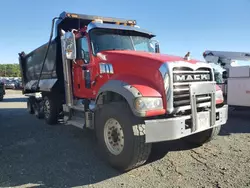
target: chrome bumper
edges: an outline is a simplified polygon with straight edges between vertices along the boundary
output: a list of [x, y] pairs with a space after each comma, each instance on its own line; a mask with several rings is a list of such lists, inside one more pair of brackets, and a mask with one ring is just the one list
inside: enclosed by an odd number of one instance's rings
[[187, 128], [186, 125], [186, 121], [192, 118], [190, 117], [192, 116], [184, 116], [173, 118], [154, 120], [149, 120], [145, 121], [146, 141], [146, 143], [149, 143], [165, 141], [178, 139], [187, 136], [206, 130], [210, 129], [217, 126], [222, 125], [226, 123], [228, 118], [228, 106], [224, 105], [222, 108], [216, 109], [216, 116], [215, 123], [211, 124], [210, 112], [209, 111], [197, 113], [196, 120], [196, 127], [195, 131], [192, 127]]

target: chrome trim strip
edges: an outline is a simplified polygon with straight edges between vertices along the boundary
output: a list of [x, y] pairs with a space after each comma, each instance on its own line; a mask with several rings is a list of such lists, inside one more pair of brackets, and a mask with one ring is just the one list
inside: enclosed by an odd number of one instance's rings
[[100, 74], [105, 73], [105, 65], [102, 63], [99, 64], [100, 70]]
[[211, 81], [196, 81], [194, 82], [184, 82], [178, 83], [174, 83], [174, 86], [187, 86], [187, 88], [189, 84], [199, 83], [204, 82], [206, 83]]
[[164, 84], [165, 86], [165, 80], [167, 73], [169, 78], [169, 83], [168, 89], [169, 90], [165, 91], [166, 103], [166, 110], [168, 114], [171, 114], [172, 113], [174, 109], [173, 108], [173, 79], [172, 77], [173, 75], [171, 71], [171, 68], [169, 68], [170, 63], [166, 62], [164, 63], [160, 66], [159, 71], [161, 74]]
[[210, 71], [173, 71], [173, 73], [179, 74], [180, 73], [210, 73]]
[[[185, 105], [187, 106], [176, 107], [174, 111], [174, 113], [177, 113], [182, 111], [189, 110], [191, 109], [191, 105]], [[198, 104], [197, 105], [198, 108], [205, 107], [210, 107], [211, 106], [211, 102], [207, 102]]]
[[112, 64], [109, 64], [110, 74], [114, 74], [114, 72]]

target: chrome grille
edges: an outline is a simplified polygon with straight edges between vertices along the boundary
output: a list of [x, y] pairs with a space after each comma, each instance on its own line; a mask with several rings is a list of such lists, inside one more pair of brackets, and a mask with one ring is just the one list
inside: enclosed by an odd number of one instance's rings
[[[199, 68], [195, 70], [192, 69], [188, 67], [177, 67], [173, 68], [173, 107], [175, 108], [190, 105], [190, 96], [189, 85], [190, 83], [199, 82], [206, 82], [211, 81], [213, 80], [212, 73], [210, 68]], [[206, 103], [210, 101], [212, 97], [208, 94], [209, 95], [199, 95], [198, 94], [196, 103], [198, 105], [202, 103]], [[188, 79], [188, 77], [194, 78], [198, 78], [196, 79]], [[201, 74], [202, 76], [203, 74], [203, 79], [201, 79]], [[176, 80], [177, 76], [180, 80]]]

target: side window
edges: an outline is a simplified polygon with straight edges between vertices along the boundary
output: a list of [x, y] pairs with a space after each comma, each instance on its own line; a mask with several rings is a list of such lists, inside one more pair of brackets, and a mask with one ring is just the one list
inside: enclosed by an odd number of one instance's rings
[[89, 49], [88, 42], [86, 37], [82, 37], [84, 38], [80, 38], [79, 41], [80, 42], [79, 49], [80, 47], [79, 52], [80, 58], [85, 60], [86, 63], [89, 63], [90, 59], [89, 54]]

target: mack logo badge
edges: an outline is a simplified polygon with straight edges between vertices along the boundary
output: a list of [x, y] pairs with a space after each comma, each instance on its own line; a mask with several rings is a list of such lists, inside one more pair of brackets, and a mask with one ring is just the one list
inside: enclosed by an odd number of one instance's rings
[[182, 75], [174, 75], [174, 81], [179, 82], [197, 81], [210, 81], [210, 74], [184, 74]]

